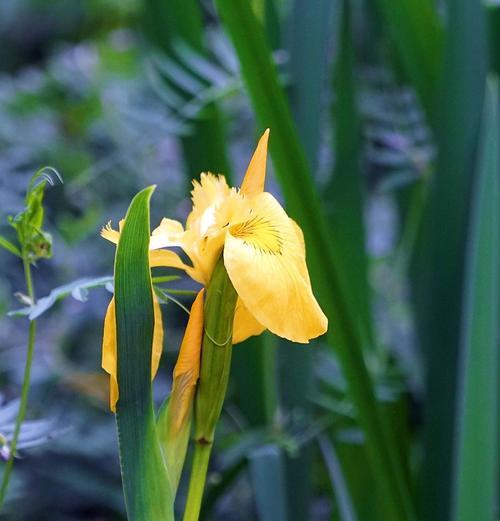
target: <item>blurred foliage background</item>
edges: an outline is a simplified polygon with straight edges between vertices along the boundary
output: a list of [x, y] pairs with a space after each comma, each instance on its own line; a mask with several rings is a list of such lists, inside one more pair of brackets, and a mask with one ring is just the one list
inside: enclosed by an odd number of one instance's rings
[[[53, 259], [39, 261], [34, 275], [37, 297], [84, 278], [89, 283], [112, 274], [114, 248], [98, 237], [102, 224], [122, 218], [133, 194], [148, 184], [159, 184], [151, 205], [154, 226], [162, 216], [185, 219], [191, 180], [205, 170], [223, 173], [237, 186], [261, 131], [271, 127], [269, 187], [304, 229], [313, 286], [330, 320], [330, 333], [309, 347], [293, 345], [264, 334], [234, 348], [232, 382], [218, 434], [202, 519], [280, 521], [498, 520], [498, 441], [499, 137], [500, 4], [477, 1], [385, 0], [218, 0], [214, 2], [191, 0], [3, 0], [0, 4], [0, 216], [2, 235], [13, 240], [6, 218], [21, 211], [28, 179], [43, 165], [55, 166], [65, 180], [46, 192], [47, 228], [54, 238]], [[99, 367], [102, 322], [109, 294], [104, 284], [89, 290], [78, 282], [66, 289], [67, 297], [41, 310], [29, 407], [3, 518], [22, 521], [125, 520], [113, 416], [107, 411], [107, 380]], [[27, 319], [5, 314], [22, 306], [14, 294], [25, 291], [20, 261], [1, 249], [0, 306], [0, 433], [9, 440], [17, 410], [25, 357]], [[166, 325], [165, 354], [155, 388], [159, 401], [165, 396], [187, 314], [171, 299], [163, 308]], [[174, 290], [194, 289], [182, 280], [174, 282]], [[188, 306], [191, 300], [181, 293], [175, 299]]]

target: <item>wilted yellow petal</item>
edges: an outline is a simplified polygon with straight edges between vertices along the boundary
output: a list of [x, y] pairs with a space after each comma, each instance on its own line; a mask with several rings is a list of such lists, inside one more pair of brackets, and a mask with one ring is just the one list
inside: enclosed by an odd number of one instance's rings
[[233, 344], [236, 344], [247, 339], [248, 337], [261, 334], [266, 328], [255, 319], [240, 299], [239, 298], [236, 305], [233, 328]]
[[240, 191], [246, 195], [250, 196], [259, 194], [264, 191], [266, 173], [267, 155], [268, 141], [270, 130], [266, 129], [259, 142], [247, 169], [246, 173], [241, 185]]
[[199, 377], [201, 349], [203, 334], [204, 312], [204, 288], [198, 294], [192, 305], [190, 315], [173, 374], [173, 386], [169, 405], [170, 409], [169, 412], [173, 436], [180, 429], [185, 422], [191, 408], [193, 401], [196, 383]]
[[224, 245], [224, 263], [231, 281], [244, 305], [257, 321], [275, 334], [296, 342], [306, 343], [311, 339], [323, 334], [327, 328], [327, 320], [313, 295], [307, 272], [304, 246], [295, 228], [294, 224], [273, 196], [267, 192], [253, 198], [251, 203], [252, 211], [251, 217], [246, 221], [230, 226]]
[[[114, 296], [108, 306], [104, 322], [104, 328], [102, 348], [102, 367], [110, 376], [110, 408], [112, 412], [116, 412], [116, 406], [119, 396], [119, 392], [117, 378], [117, 353], [116, 330], [116, 318], [115, 301]], [[155, 296], [153, 300], [154, 318], [154, 324], [151, 365], [152, 379], [154, 378], [157, 372], [163, 348], [163, 327], [162, 316], [160, 306]]]

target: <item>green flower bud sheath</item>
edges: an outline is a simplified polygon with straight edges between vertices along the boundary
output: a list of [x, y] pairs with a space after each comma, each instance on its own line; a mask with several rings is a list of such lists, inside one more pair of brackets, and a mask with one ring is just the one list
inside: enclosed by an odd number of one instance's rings
[[216, 266], [206, 292], [205, 309], [205, 321], [201, 360], [200, 378], [198, 384], [195, 402], [195, 448], [188, 495], [184, 515], [184, 521], [198, 521], [206, 475], [216, 427], [222, 408], [227, 388], [230, 370], [232, 346], [233, 323], [237, 297], [236, 293], [226, 271], [221, 257]]

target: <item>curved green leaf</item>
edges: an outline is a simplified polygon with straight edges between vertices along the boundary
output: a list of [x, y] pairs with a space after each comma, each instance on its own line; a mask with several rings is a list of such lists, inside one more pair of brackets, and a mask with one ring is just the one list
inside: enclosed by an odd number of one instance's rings
[[127, 213], [117, 249], [115, 263], [115, 291], [117, 338], [117, 354], [119, 397], [116, 416], [124, 492], [129, 521], [173, 521], [173, 504], [174, 500], [166, 466], [157, 436], [153, 407], [151, 383], [151, 356], [154, 321], [152, 287], [148, 255], [150, 230], [149, 215], [149, 203], [154, 187], [148, 187], [134, 197]]

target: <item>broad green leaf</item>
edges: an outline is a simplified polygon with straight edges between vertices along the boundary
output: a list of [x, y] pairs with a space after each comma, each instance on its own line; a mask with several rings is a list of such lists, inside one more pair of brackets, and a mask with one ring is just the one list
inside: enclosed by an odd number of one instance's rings
[[448, 4], [448, 28], [443, 61], [443, 82], [437, 114], [436, 135], [438, 154], [436, 169], [431, 181], [429, 202], [420, 254], [425, 261], [420, 270], [417, 284], [425, 291], [420, 303], [420, 316], [419, 333], [423, 340], [426, 359], [426, 413], [424, 433], [423, 506], [422, 518], [428, 521], [441, 521], [449, 518], [452, 465], [453, 436], [455, 423], [457, 376], [464, 289], [464, 264], [471, 188], [475, 169], [478, 134], [482, 110], [487, 63], [487, 47], [484, 9], [480, 2], [465, 0], [451, 0]]
[[151, 381], [151, 356], [154, 320], [152, 286], [148, 254], [150, 230], [149, 215], [149, 201], [154, 188], [150, 187], [138, 193], [132, 201], [126, 216], [117, 249], [115, 264], [115, 291], [117, 338], [117, 360], [119, 395], [116, 416], [124, 492], [129, 521], [173, 521], [173, 507], [174, 499], [165, 463], [158, 439], [153, 408]]
[[458, 397], [457, 431], [458, 441], [455, 467], [453, 507], [455, 521], [493, 521], [496, 517], [498, 493], [497, 483], [498, 467], [498, 422], [499, 358], [498, 354], [500, 303], [500, 193], [499, 189], [500, 171], [500, 131], [499, 82], [491, 80], [488, 84], [483, 115], [481, 142], [471, 212], [468, 242], [464, 304], [463, 313], [460, 370], [457, 393]]
[[378, 477], [379, 493], [391, 499], [387, 501], [387, 518], [399, 521], [413, 519], [413, 510], [410, 497], [396, 459], [389, 445], [371, 383], [363, 358], [362, 343], [355, 312], [348, 304], [344, 274], [335, 261], [334, 249], [319, 200], [314, 188], [312, 177], [283, 92], [280, 86], [261, 28], [246, 0], [217, 0], [216, 5], [237, 52], [243, 76], [260, 126], [271, 128], [270, 149], [274, 165], [283, 189], [289, 213], [298, 221], [304, 232], [308, 251], [308, 260], [314, 289], [331, 323], [328, 336], [330, 343], [336, 348], [360, 422], [365, 432], [367, 444], [374, 472]]
[[249, 455], [249, 467], [251, 480], [254, 492], [259, 521], [287, 521], [288, 517], [287, 510], [287, 498], [285, 482], [285, 469], [284, 460], [281, 448], [276, 445], [266, 445], [253, 450]]

